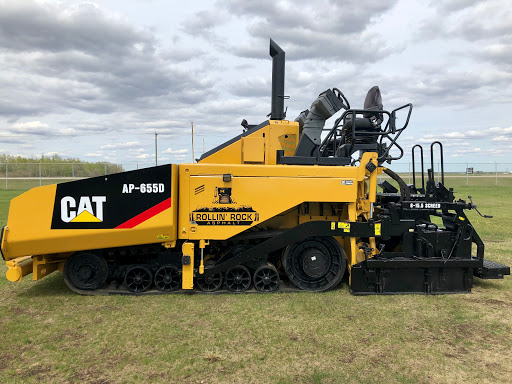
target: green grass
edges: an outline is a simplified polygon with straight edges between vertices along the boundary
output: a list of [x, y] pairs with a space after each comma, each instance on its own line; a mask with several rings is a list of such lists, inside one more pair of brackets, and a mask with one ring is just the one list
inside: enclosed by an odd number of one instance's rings
[[79, 178], [74, 179], [70, 177], [71, 178], [41, 178], [43, 179], [35, 178], [8, 178], [6, 186], [5, 178], [0, 180], [0, 190], [14, 190], [20, 192], [31, 188], [53, 184], [78, 180]]
[[[42, 382], [129, 383], [133, 382], [202, 383], [411, 383], [511, 382], [512, 373], [512, 280], [484, 281], [476, 279], [472, 295], [410, 296], [351, 296], [345, 281], [336, 291], [318, 294], [304, 293], [248, 295], [171, 295], [138, 297], [124, 296], [79, 296], [69, 291], [58, 272], [37, 282], [8, 283], [0, 276], [0, 325], [2, 332], [0, 339], [0, 382]], [[486, 257], [496, 261], [512, 265], [511, 204], [512, 189], [508, 187], [456, 187], [457, 197], [464, 198], [470, 193], [483, 213], [495, 215], [493, 220], [484, 220], [472, 211], [467, 213], [486, 244]], [[0, 194], [0, 219], [5, 222], [6, 204], [17, 192], [3, 190]]]
[[17, 196], [24, 191], [22, 190], [10, 190], [6, 191], [0, 191], [0, 224], [3, 225], [6, 223], [9, 209], [9, 203], [11, 199]]

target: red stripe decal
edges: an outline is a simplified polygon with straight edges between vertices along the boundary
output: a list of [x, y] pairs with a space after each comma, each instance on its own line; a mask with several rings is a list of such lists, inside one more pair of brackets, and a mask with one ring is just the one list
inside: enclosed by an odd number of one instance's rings
[[114, 228], [119, 229], [125, 229], [132, 228], [151, 218], [167, 209], [171, 207], [171, 197], [154, 206], [132, 218]]

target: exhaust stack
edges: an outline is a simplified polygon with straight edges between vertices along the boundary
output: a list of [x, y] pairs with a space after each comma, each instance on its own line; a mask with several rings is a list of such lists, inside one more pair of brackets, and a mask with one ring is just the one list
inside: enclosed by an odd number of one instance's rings
[[284, 105], [284, 99], [285, 63], [285, 53], [280, 46], [271, 39], [270, 40], [270, 55], [272, 58], [272, 83], [271, 120], [282, 120], [285, 118]]

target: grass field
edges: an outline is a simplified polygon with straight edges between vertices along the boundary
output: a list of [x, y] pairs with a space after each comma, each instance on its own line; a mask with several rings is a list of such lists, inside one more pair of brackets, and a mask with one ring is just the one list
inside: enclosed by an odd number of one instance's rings
[[26, 177], [24, 178], [7, 178], [7, 184], [5, 178], [0, 180], [0, 189], [7, 190], [12, 190], [20, 192], [21, 191], [36, 187], [65, 182], [76, 180], [80, 178], [40, 178], [35, 177], [31, 178]]
[[[18, 284], [8, 283], [4, 277], [5, 266], [0, 269], [0, 330], [0, 382], [111, 383], [153, 382], [174, 383], [510, 383], [512, 379], [512, 279], [493, 281], [475, 280], [473, 293], [462, 295], [424, 296], [419, 295], [358, 297], [350, 295], [346, 281], [335, 291], [318, 294], [302, 293], [247, 295], [173, 295], [134, 297], [126, 296], [78, 296], [67, 289], [59, 272], [37, 282], [27, 279]], [[473, 212], [467, 213], [486, 244], [486, 257], [502, 263], [512, 265], [511, 204], [512, 187], [456, 187], [457, 197], [464, 198], [470, 193], [483, 213], [495, 215], [493, 220], [484, 220]], [[0, 196], [0, 221], [5, 223], [8, 201], [20, 191], [1, 191]]]

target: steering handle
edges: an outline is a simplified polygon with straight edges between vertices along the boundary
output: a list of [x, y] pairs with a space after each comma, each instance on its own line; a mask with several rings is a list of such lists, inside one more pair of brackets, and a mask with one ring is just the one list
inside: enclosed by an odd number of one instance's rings
[[333, 92], [338, 99], [341, 100], [342, 107], [346, 110], [349, 110], [350, 108], [350, 104], [347, 99], [341, 91], [337, 88], [333, 88]]

